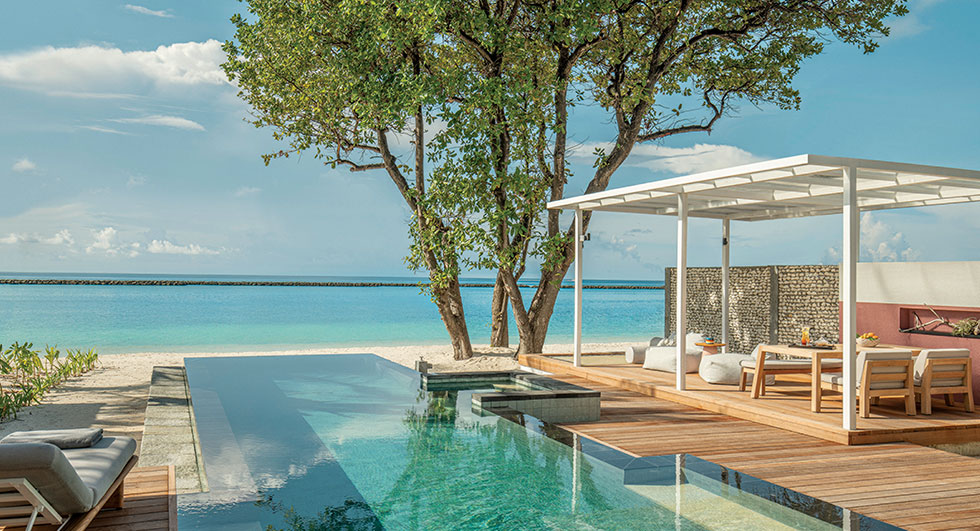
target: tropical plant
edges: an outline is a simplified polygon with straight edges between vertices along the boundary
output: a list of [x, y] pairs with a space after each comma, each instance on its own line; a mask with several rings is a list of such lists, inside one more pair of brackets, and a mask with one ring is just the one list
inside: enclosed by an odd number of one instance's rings
[[64, 358], [56, 347], [47, 346], [42, 357], [41, 352], [34, 350], [32, 343], [15, 343], [6, 349], [0, 344], [0, 421], [16, 416], [17, 411], [27, 406], [40, 403], [46, 392], [56, 387], [69, 378], [80, 375], [93, 369], [99, 360], [95, 350], [66, 350]]

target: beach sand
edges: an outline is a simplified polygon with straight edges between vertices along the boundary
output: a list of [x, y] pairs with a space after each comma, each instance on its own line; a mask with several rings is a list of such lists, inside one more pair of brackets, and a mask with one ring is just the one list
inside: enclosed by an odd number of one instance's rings
[[[267, 352], [199, 353], [140, 353], [101, 355], [98, 368], [84, 375], [70, 380], [45, 396], [42, 404], [25, 408], [18, 413], [18, 418], [0, 423], [0, 437], [14, 431], [37, 429], [89, 427], [104, 427], [107, 433], [129, 435], [141, 439], [151, 375], [154, 366], [183, 366], [184, 358], [205, 357], [308, 355], [358, 353], [373, 353], [407, 367], [414, 367], [414, 362], [421, 358], [431, 363], [433, 372], [488, 371], [517, 369], [518, 365], [511, 349], [475, 346], [476, 355], [471, 360], [453, 361], [451, 346], [391, 346], [311, 349]], [[603, 352], [621, 350], [632, 343], [583, 344], [583, 350], [587, 352]], [[552, 344], [545, 347], [544, 352], [572, 352], [571, 344]]]

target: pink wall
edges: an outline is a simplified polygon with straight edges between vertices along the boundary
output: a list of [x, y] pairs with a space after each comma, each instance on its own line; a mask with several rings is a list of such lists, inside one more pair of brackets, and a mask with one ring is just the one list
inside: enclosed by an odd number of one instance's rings
[[[911, 313], [914, 309], [923, 323], [934, 318], [925, 306], [913, 304], [902, 304], [857, 302], [857, 333], [873, 332], [880, 337], [882, 343], [913, 346], [923, 348], [965, 348], [970, 350], [973, 363], [973, 378], [974, 400], [980, 399], [980, 339], [908, 333], [901, 333], [898, 329], [910, 327], [912, 323]], [[954, 322], [967, 316], [980, 317], [980, 308], [933, 306], [937, 311]], [[947, 327], [938, 330], [948, 331]]]

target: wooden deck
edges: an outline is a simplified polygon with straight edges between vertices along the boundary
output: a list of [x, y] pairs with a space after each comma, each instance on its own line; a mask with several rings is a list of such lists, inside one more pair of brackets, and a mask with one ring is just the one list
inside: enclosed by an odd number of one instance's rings
[[[128, 475], [124, 484], [124, 507], [120, 509], [103, 509], [88, 526], [88, 530], [109, 531], [177, 531], [176, 485], [173, 466], [135, 467]], [[34, 526], [37, 531], [55, 530], [56, 526]]]
[[599, 422], [564, 425], [565, 428], [636, 456], [687, 453], [907, 529], [927, 531], [980, 528], [980, 460], [908, 443], [895, 443], [848, 446], [652, 397], [572, 376], [561, 376], [561, 380], [602, 391], [602, 416]]
[[590, 364], [585, 354], [583, 367], [576, 367], [551, 355], [522, 355], [519, 360], [522, 365], [556, 374], [579, 377], [591, 383], [603, 384], [713, 412], [847, 445], [893, 442], [910, 442], [927, 445], [980, 441], [980, 413], [966, 413], [961, 406], [946, 407], [941, 398], [934, 402], [932, 415], [906, 416], [901, 399], [881, 399], [881, 406], [871, 407], [871, 418], [857, 418], [857, 430], [848, 431], [841, 427], [842, 408], [839, 394], [826, 391], [822, 413], [810, 412], [810, 381], [789, 381], [791, 377], [777, 377], [777, 385], [767, 386], [767, 394], [759, 399], [751, 399], [748, 392], [738, 392], [737, 386], [707, 384], [695, 374], [687, 375], [687, 391], [677, 391], [674, 386], [674, 374], [642, 369], [639, 365], [611, 364]]

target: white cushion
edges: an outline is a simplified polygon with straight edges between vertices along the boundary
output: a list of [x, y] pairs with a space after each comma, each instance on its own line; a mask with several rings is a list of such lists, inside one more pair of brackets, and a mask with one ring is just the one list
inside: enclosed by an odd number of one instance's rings
[[[925, 349], [920, 352], [915, 361], [914, 366], [914, 377], [916, 381], [915, 385], [921, 385], [921, 381], [926, 365], [927, 359], [947, 359], [970, 358], [970, 351], [967, 349]], [[932, 382], [932, 386], [956, 386], [963, 385], [963, 381], [958, 379], [952, 384], [944, 384], [940, 385], [937, 381]], [[951, 380], [942, 380], [945, 382]]]
[[625, 353], [626, 363], [633, 364], [643, 364], [645, 357], [645, 351], [648, 347], [644, 344], [639, 346], [631, 346], [626, 349]]
[[[795, 359], [785, 360], [767, 359], [764, 367], [772, 369], [804, 369], [813, 365], [810, 359]], [[842, 367], [842, 363], [838, 360], [824, 360], [821, 362], [822, 370], [833, 369], [838, 369]], [[756, 358], [750, 356], [740, 362], [742, 367], [751, 368], [756, 368]]]
[[705, 338], [702, 334], [696, 333], [688, 333], [685, 338], [685, 345], [688, 350], [698, 349], [702, 348], [696, 345], [696, 343], [703, 342]]

